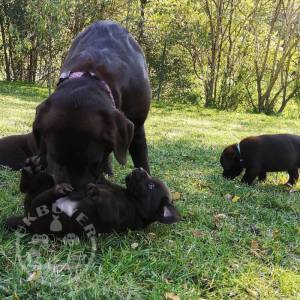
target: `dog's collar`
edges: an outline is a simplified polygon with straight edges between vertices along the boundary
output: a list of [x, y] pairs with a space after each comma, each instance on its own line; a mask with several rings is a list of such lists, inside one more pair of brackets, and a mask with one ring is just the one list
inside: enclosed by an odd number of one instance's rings
[[[79, 78], [87, 74], [92, 77], [95, 77], [96, 79], [96, 74], [92, 72], [72, 72], [68, 71], [70, 72], [65, 72], [61, 73], [57, 86], [65, 80], [68, 79], [72, 79]], [[99, 81], [101, 86], [109, 96], [114, 107], [116, 107], [115, 101], [111, 89], [105, 80], [101, 80]]]
[[241, 152], [240, 145], [238, 142], [236, 145], [236, 148], [238, 152], [240, 158], [240, 162], [241, 162], [245, 161], [241, 158]]

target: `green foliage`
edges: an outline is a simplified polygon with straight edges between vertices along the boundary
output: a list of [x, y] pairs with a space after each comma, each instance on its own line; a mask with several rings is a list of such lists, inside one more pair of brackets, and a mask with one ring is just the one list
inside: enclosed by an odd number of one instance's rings
[[3, 5], [0, 9], [0, 57], [3, 61], [0, 71], [7, 80], [14, 80], [36, 82], [49, 87], [49, 93], [59, 77], [59, 70], [66, 53], [74, 37], [87, 26], [96, 20], [111, 19], [120, 23], [128, 29], [143, 47], [147, 60], [153, 91], [153, 98], [159, 101], [194, 103], [223, 110], [233, 110], [248, 108], [255, 112], [263, 112], [267, 114], [280, 113], [292, 102], [298, 100], [300, 73], [299, 30], [300, 15], [299, 6], [296, 0], [270, 0], [247, 1], [235, 0], [199, 1], [183, 0], [179, 1], [171, 0], [90, 0], [86, 1], [64, 0], [2, 0]]
[[[33, 245], [29, 236], [19, 237], [0, 228], [0, 299], [164, 299], [166, 293], [174, 293], [182, 299], [253, 299], [298, 299], [300, 294], [299, 239], [299, 183], [294, 193], [289, 193], [282, 185], [287, 179], [287, 174], [281, 173], [268, 174], [267, 182], [250, 187], [241, 183], [239, 179], [228, 181], [222, 178], [219, 157], [222, 150], [226, 145], [236, 142], [246, 136], [264, 133], [287, 132], [300, 134], [300, 127], [298, 119], [241, 113], [223, 112], [192, 105], [153, 103], [150, 116], [146, 123], [150, 162], [152, 173], [166, 181], [173, 193], [177, 193], [176, 204], [182, 216], [181, 222], [171, 225], [155, 224], [145, 231], [122, 234], [103, 235], [97, 239], [97, 250], [94, 258], [87, 266], [86, 257], [90, 257], [91, 250], [88, 242], [83, 241], [78, 245], [65, 245], [60, 242], [51, 241], [47, 244]], [[2, 83], [0, 85], [0, 134], [5, 135], [30, 131], [36, 105], [47, 95], [47, 90], [29, 85]], [[1, 224], [6, 217], [22, 212], [22, 196], [19, 191], [19, 173], [0, 169], [0, 189]], [[130, 161], [125, 167], [114, 164], [115, 175], [114, 181], [123, 184], [125, 175], [133, 168]], [[224, 198], [226, 194], [239, 196], [237, 203]], [[218, 214], [226, 215], [221, 221], [216, 223]], [[133, 250], [132, 243], [139, 243]]]

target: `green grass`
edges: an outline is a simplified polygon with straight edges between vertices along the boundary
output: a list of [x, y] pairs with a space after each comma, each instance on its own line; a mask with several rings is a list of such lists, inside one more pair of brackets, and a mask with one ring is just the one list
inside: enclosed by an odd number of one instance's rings
[[[0, 229], [0, 299], [164, 299], [166, 293], [174, 293], [182, 299], [300, 299], [300, 226], [300, 201], [299, 192], [290, 193], [281, 185], [288, 179], [285, 173], [270, 174], [266, 182], [252, 187], [241, 184], [239, 179], [227, 181], [222, 178], [219, 156], [225, 146], [249, 135], [285, 132], [300, 134], [300, 123], [298, 119], [240, 113], [219, 112], [196, 107], [153, 104], [150, 115], [146, 123], [150, 162], [152, 173], [166, 181], [173, 193], [178, 191], [176, 204], [182, 214], [182, 222], [170, 226], [158, 224], [151, 225], [145, 232], [131, 232], [127, 234], [102, 236], [97, 241], [97, 249], [94, 256], [89, 241], [81, 241], [79, 245], [65, 245], [60, 242], [50, 242], [44, 245], [33, 245], [29, 236], [20, 237]], [[36, 105], [47, 96], [47, 90], [20, 84], [0, 83], [0, 136], [30, 131]], [[6, 217], [22, 212], [22, 196], [18, 190], [19, 174], [3, 169], [0, 173], [0, 199], [1, 223]], [[121, 183], [132, 167], [130, 160], [125, 168], [115, 164], [115, 181]], [[239, 202], [231, 202], [225, 199], [226, 194], [240, 196]], [[214, 219], [216, 214], [226, 214], [217, 227]], [[255, 225], [259, 230], [259, 236], [250, 229]], [[130, 246], [135, 242], [139, 244], [135, 250]], [[257, 241], [258, 249], [253, 249]]]

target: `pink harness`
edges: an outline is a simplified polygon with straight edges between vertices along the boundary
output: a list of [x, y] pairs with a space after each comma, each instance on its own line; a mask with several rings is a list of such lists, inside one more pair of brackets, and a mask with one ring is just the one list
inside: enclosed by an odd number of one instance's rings
[[[66, 79], [74, 79], [82, 77], [84, 74], [88, 74], [93, 77], [97, 77], [96, 76], [94, 73], [90, 72], [63, 72], [60, 77], [59, 80], [60, 80], [59, 83], [65, 80]], [[108, 95], [109, 96], [114, 107], [116, 107], [114, 98], [111, 90], [109, 86], [106, 81], [102, 80], [98, 81], [104, 90]]]

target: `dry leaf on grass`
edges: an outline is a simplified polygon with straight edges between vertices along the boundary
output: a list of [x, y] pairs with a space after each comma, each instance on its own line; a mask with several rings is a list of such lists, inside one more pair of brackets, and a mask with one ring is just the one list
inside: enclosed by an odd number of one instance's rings
[[216, 227], [218, 227], [218, 228], [222, 226], [222, 222], [228, 217], [224, 214], [216, 214], [215, 216], [214, 214], [213, 221]]
[[249, 295], [250, 296], [255, 299], [259, 299], [259, 294], [258, 292], [254, 290], [249, 288], [245, 288], [246, 291]]
[[42, 271], [38, 270], [30, 274], [27, 280], [29, 282], [33, 282], [38, 280], [41, 276], [41, 272]]
[[278, 238], [280, 235], [280, 231], [276, 229], [275, 228], [272, 232], [272, 237], [274, 238]]
[[197, 229], [192, 229], [191, 231], [193, 236], [197, 238], [200, 238], [205, 236], [205, 233]]
[[148, 238], [151, 239], [155, 239], [156, 238], [156, 234], [153, 232], [149, 232], [148, 234]]
[[172, 195], [172, 200], [175, 201], [179, 200], [181, 198], [181, 194], [178, 192], [173, 192]]
[[177, 295], [173, 293], [166, 293], [165, 296], [166, 299], [169, 300], [180, 300], [180, 297]]
[[232, 199], [231, 201], [234, 202], [234, 203], [239, 201], [240, 199], [240, 197], [235, 195]]
[[136, 242], [135, 242], [131, 244], [131, 248], [135, 250], [136, 249], [138, 248], [139, 244]]
[[259, 248], [259, 244], [257, 240], [252, 240], [251, 243], [250, 252], [255, 256], [259, 258], [263, 257], [266, 253], [266, 251], [264, 251]]

